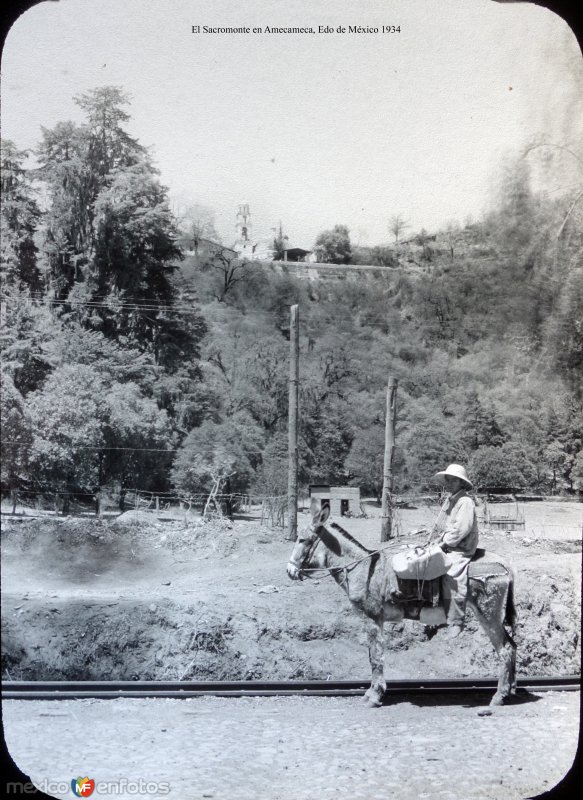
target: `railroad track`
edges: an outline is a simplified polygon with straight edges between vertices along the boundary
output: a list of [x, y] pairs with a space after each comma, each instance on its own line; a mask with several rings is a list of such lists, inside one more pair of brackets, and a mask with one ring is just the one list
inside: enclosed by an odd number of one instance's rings
[[[239, 698], [244, 697], [306, 696], [349, 697], [363, 695], [370, 684], [364, 681], [208, 681], [204, 682], [186, 681], [163, 682], [158, 681], [5, 681], [2, 686], [2, 699], [7, 700], [64, 700], [77, 699], [164, 698], [183, 699], [207, 696]], [[495, 691], [497, 684], [496, 678], [468, 678], [463, 679], [393, 680], [389, 682], [385, 697], [421, 694], [472, 694]], [[581, 676], [561, 676], [557, 677], [537, 677], [518, 679], [517, 693], [552, 691], [578, 691], [581, 686]]]

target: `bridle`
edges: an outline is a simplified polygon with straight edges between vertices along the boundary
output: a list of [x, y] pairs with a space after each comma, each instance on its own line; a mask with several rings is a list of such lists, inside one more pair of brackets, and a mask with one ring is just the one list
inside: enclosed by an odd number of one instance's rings
[[348, 573], [354, 569], [359, 564], [367, 560], [378, 557], [381, 551], [387, 547], [368, 552], [366, 555], [342, 565], [335, 567], [318, 567], [312, 568], [304, 567], [305, 564], [309, 562], [321, 540], [318, 529], [324, 525], [316, 526], [312, 523], [307, 527], [314, 538], [302, 559], [300, 566], [296, 567], [298, 570], [298, 575], [306, 575], [306, 577], [317, 577], [316, 573], [320, 573], [320, 575], [334, 577], [335, 573], [344, 572], [344, 577], [338, 584], [342, 586], [348, 580]]
[[318, 534], [318, 529], [311, 523], [308, 528], [308, 529], [313, 536], [313, 540], [303, 557], [300, 565], [297, 567], [299, 576], [304, 573], [321, 572], [328, 572], [328, 568], [305, 568], [304, 565], [310, 561], [317, 547], [321, 540]]
[[[304, 576], [314, 578], [321, 576], [326, 577], [336, 577], [339, 573], [343, 573], [343, 578], [337, 582], [342, 586], [347, 583], [349, 573], [357, 566], [363, 562], [371, 560], [368, 579], [370, 580], [381, 553], [386, 550], [393, 550], [397, 547], [402, 547], [402, 541], [395, 539], [382, 547], [369, 551], [363, 556], [336, 567], [316, 567], [310, 568], [305, 566], [312, 558], [318, 545], [322, 542], [326, 546], [319, 533], [320, 528], [326, 528], [325, 524], [316, 525], [312, 521], [306, 529], [313, 538], [302, 558], [300, 565], [290, 559], [290, 563], [294, 566], [300, 579]], [[443, 506], [429, 534], [425, 546], [430, 544], [438, 528], [440, 520], [444, 512]], [[420, 581], [418, 576], [417, 582], [423, 587], [424, 577]], [[423, 528], [416, 532], [417, 533], [426, 532]]]

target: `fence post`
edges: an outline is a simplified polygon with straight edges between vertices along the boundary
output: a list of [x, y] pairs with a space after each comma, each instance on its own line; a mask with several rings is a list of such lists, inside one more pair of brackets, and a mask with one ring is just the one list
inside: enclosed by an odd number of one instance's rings
[[393, 460], [395, 442], [396, 396], [398, 382], [393, 376], [389, 376], [387, 388], [386, 409], [385, 436], [384, 468], [382, 498], [382, 514], [381, 541], [388, 541], [392, 536], [392, 516]]

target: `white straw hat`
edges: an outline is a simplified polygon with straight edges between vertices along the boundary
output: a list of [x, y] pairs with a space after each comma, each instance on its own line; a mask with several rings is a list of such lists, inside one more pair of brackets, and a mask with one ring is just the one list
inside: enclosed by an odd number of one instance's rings
[[466, 483], [469, 488], [472, 488], [472, 483], [468, 478], [466, 470], [463, 466], [456, 464], [450, 464], [446, 469], [446, 470], [436, 473], [435, 477], [440, 483], [444, 483], [445, 476], [451, 476], [459, 479]]

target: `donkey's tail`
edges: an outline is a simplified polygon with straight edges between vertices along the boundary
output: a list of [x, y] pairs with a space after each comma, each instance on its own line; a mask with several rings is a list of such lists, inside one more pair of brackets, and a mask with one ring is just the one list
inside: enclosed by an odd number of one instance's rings
[[511, 630], [513, 635], [518, 616], [514, 600], [514, 583], [515, 577], [513, 571], [509, 569], [509, 583], [506, 604], [506, 609], [504, 622]]

